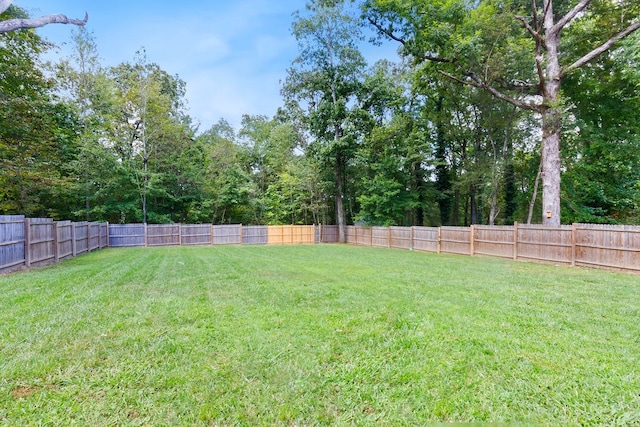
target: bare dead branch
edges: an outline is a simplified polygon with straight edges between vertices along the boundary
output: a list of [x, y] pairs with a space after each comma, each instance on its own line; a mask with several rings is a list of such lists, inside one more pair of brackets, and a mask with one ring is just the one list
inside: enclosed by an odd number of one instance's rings
[[525, 28], [536, 41], [536, 43], [541, 45], [544, 46], [545, 44], [544, 38], [540, 35], [540, 33], [529, 24], [523, 16], [515, 16], [515, 19], [521, 22], [523, 27]]
[[581, 0], [575, 7], [564, 16], [552, 27], [551, 31], [555, 34], [559, 33], [571, 20], [575, 18], [575, 16], [585, 9], [589, 4], [592, 0]]
[[537, 7], [536, 2], [536, 0], [531, 0], [531, 4], [533, 17], [533, 25], [537, 33], [540, 29], [541, 28], [539, 23]]
[[397, 36], [391, 31], [389, 29], [385, 28], [380, 24], [368, 16], [367, 18], [370, 24], [374, 26], [377, 30], [385, 35], [391, 39], [405, 45], [407, 41]]
[[[396, 35], [390, 30], [384, 27], [373, 19], [369, 17], [367, 19], [371, 25], [373, 25], [377, 30], [391, 39], [402, 44], [404, 46], [408, 45], [406, 40]], [[443, 63], [447, 63], [454, 62], [450, 60], [432, 55], [426, 54], [421, 58], [423, 59], [435, 62]]]
[[64, 15], [51, 15], [30, 19], [12, 19], [0, 22], [0, 33], [5, 33], [21, 29], [39, 28], [46, 25], [55, 23], [62, 24], [69, 24], [81, 26], [84, 26], [88, 20], [88, 15], [86, 12], [84, 20], [71, 19]]
[[467, 80], [461, 79], [451, 74], [441, 70], [438, 70], [439, 73], [448, 78], [461, 84], [479, 88], [487, 91], [497, 98], [509, 103], [519, 108], [526, 110], [540, 112], [541, 107], [537, 105], [524, 102], [503, 93], [492, 86], [485, 83], [478, 77], [470, 73], [465, 73]]
[[573, 70], [578, 69], [608, 50], [619, 40], [627, 36], [640, 28], [640, 22], [635, 22], [609, 39], [604, 43], [567, 67], [562, 71], [561, 76], [565, 75]]
[[12, 4], [13, 0], [0, 0], [0, 13], [2, 13], [8, 9], [11, 4]]

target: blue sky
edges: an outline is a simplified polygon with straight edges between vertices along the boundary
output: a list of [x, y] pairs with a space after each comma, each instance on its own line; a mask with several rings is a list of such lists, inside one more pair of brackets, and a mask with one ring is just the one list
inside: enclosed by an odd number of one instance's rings
[[[200, 124], [200, 131], [204, 131], [221, 118], [225, 118], [237, 129], [243, 114], [261, 114], [271, 117], [282, 103], [280, 92], [280, 82], [285, 79], [287, 69], [297, 54], [297, 44], [290, 32], [293, 12], [304, 9], [305, 0], [59, 0], [15, 0], [14, 4], [26, 10], [32, 16], [61, 13], [74, 18], [83, 18], [85, 11], [89, 13], [88, 29], [93, 32], [104, 66], [110, 66], [133, 61], [135, 52], [144, 47], [149, 61], [154, 62], [171, 74], [176, 74], [187, 83], [187, 97], [190, 115]], [[66, 56], [64, 44], [70, 41], [72, 26], [50, 25], [37, 30], [40, 34], [62, 47], [59, 55]], [[395, 60], [395, 46], [378, 47], [364, 44], [363, 51], [371, 63], [383, 57]]]

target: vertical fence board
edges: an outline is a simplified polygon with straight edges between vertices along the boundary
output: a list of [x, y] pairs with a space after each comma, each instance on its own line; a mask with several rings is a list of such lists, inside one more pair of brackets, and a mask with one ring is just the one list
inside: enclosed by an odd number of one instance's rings
[[25, 264], [25, 217], [22, 215], [4, 215], [0, 217], [0, 272], [15, 268], [19, 268]]

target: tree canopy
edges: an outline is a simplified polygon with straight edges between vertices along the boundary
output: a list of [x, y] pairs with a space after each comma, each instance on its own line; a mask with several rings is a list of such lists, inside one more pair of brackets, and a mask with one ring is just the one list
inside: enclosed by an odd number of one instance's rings
[[[346, 224], [387, 225], [442, 225], [581, 222], [640, 223], [640, 126], [636, 116], [640, 108], [640, 3], [632, 0], [497, 0], [429, 2], [414, 0], [309, 0], [306, 8], [293, 14], [292, 31], [299, 49], [282, 84], [282, 106], [270, 117], [245, 115], [237, 130], [223, 118], [207, 129], [198, 129], [186, 108], [186, 82], [157, 65], [142, 49], [129, 61], [107, 67], [99, 60], [99, 47], [83, 21], [73, 21], [72, 54], [47, 67], [42, 59], [50, 45], [33, 29], [35, 20], [9, 1], [0, 1], [0, 23], [25, 24], [20, 30], [0, 32], [0, 213], [115, 222], [201, 222], [257, 224], [339, 224], [342, 240]], [[399, 46], [399, 56], [368, 64], [363, 51], [368, 33], [374, 44], [389, 43]]]

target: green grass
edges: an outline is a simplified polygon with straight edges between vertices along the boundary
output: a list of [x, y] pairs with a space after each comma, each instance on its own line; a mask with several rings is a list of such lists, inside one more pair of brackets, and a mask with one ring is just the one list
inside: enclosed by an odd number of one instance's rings
[[0, 425], [413, 425], [437, 422], [510, 423], [526, 425], [640, 425], [640, 278], [631, 275], [498, 260], [334, 245], [282, 247], [196, 247], [104, 250], [41, 269], [0, 277]]

